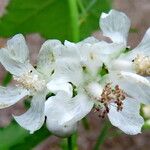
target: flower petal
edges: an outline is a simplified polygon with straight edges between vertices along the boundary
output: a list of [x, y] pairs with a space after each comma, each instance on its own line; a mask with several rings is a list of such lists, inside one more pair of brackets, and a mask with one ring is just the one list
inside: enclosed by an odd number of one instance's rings
[[63, 45], [59, 47], [57, 47], [58, 51], [60, 51], [61, 52], [59, 56], [59, 59], [63, 59], [62, 58], [66, 59], [70, 58], [78, 62], [80, 58], [79, 55], [77, 44], [73, 43], [74, 42], [70, 42], [66, 40], [65, 39], [64, 45]]
[[105, 64], [108, 68], [112, 63], [118, 56], [125, 51], [125, 48], [123, 44], [114, 43], [100, 42], [98, 43], [97, 43], [93, 45], [93, 49], [98, 50], [98, 59], [100, 59], [104, 64], [105, 62]]
[[132, 62], [132, 60], [134, 60], [138, 55], [145, 56], [149, 56], [150, 54], [150, 27], [146, 32], [142, 40], [138, 46], [132, 50], [128, 52], [121, 55], [120, 55], [119, 59], [122, 60], [130, 62]]
[[114, 84], [118, 85], [131, 97], [136, 99], [140, 102], [146, 104], [150, 104], [150, 84], [149, 80], [139, 75], [133, 73], [127, 72], [120, 71], [122, 72], [117, 73], [119, 72], [111, 72], [111, 74], [109, 74], [109, 76], [111, 80]]
[[129, 18], [123, 13], [115, 10], [111, 10], [108, 14], [104, 13], [103, 12], [100, 18], [100, 27], [103, 32], [104, 35], [111, 38], [113, 42], [118, 43], [124, 43], [126, 46], [128, 33], [129, 32], [130, 24], [131, 24]]
[[120, 129], [127, 134], [134, 135], [140, 133], [141, 133], [141, 129], [144, 123], [144, 119], [141, 117], [139, 113], [140, 113], [140, 104], [134, 99], [130, 98], [126, 98], [124, 101], [123, 110], [118, 112], [115, 106], [111, 106], [110, 111], [108, 114], [108, 116], [112, 124]]
[[57, 120], [53, 120], [49, 118], [51, 117], [47, 117], [46, 124], [48, 129], [55, 135], [61, 137], [68, 137], [72, 135], [70, 134], [73, 134], [77, 129], [77, 123], [76, 123], [72, 125], [68, 124], [66, 125], [62, 125], [58, 124]]
[[19, 76], [24, 73], [27, 72], [29, 72], [31, 70], [32, 66], [27, 62], [22, 63], [17, 60], [15, 60], [12, 58], [11, 57], [8, 51], [6, 50], [8, 49], [3, 49], [5, 48], [1, 49], [0, 50], [0, 61], [7, 71], [8, 71], [12, 74], [18, 76]]
[[114, 71], [122, 71], [131, 72], [135, 73], [135, 71], [134, 67], [133, 62], [123, 58], [123, 60], [120, 56], [119, 58], [114, 60], [110, 63], [110, 62], [106, 64], [108, 64], [107, 67], [108, 65], [108, 70], [111, 71], [111, 70]]
[[29, 51], [27, 46], [23, 35], [22, 34], [18, 34], [14, 36], [14, 37], [7, 41], [7, 47], [8, 51], [12, 57], [14, 59], [18, 61], [23, 63], [24, 62], [28, 60], [29, 58], [28, 59], [29, 55]]
[[31, 102], [31, 106], [29, 110], [23, 114], [19, 116], [13, 116], [14, 118], [21, 127], [25, 128], [25, 129], [30, 131], [30, 133], [32, 133], [37, 130], [40, 129], [44, 122], [45, 118], [44, 112], [45, 104], [45, 100], [46, 94], [42, 92], [37, 93], [33, 98]]
[[99, 70], [102, 66], [103, 63], [102, 62], [100, 58], [99, 58], [101, 54], [100, 55], [100, 51], [99, 46], [98, 48], [95, 44], [85, 43], [83, 41], [83, 44], [78, 44], [78, 49], [80, 57], [80, 61], [83, 67], [84, 66], [86, 68], [87, 72], [88, 72], [92, 75], [94, 76], [97, 75], [97, 74]]
[[73, 98], [72, 99], [73, 103], [74, 101], [73, 107], [70, 113], [72, 114], [72, 119], [68, 119], [68, 118], [61, 122], [61, 124], [67, 124], [65, 123], [73, 124], [85, 117], [91, 110], [92, 109], [94, 104], [92, 100], [84, 93], [79, 93]]
[[71, 82], [77, 86], [77, 85], [81, 83], [83, 79], [83, 75], [82, 68], [80, 64], [81, 63], [71, 58], [63, 58], [58, 60], [57, 59], [56, 67], [55, 65], [55, 70], [53, 76], [53, 78], [63, 78], [63, 79], [67, 81], [65, 82]]
[[51, 122], [57, 122], [57, 124], [61, 126], [72, 125], [76, 123], [76, 122], [80, 120], [88, 114], [91, 110], [93, 106], [93, 102], [89, 100], [87, 96], [84, 94], [79, 94], [73, 98], [72, 98], [64, 92], [60, 92], [55, 96], [51, 97], [46, 101], [45, 108], [45, 113], [47, 117], [48, 119], [49, 117], [49, 122], [51, 119]]
[[39, 53], [37, 65], [37, 70], [38, 68], [39, 72], [44, 73], [46, 75], [51, 75], [54, 69], [54, 64], [56, 60], [56, 53], [55, 55], [56, 51], [55, 48], [59, 46], [60, 44], [61, 46], [61, 42], [58, 40], [47, 40], [42, 46]]
[[149, 54], [150, 54], [150, 27], [146, 32], [142, 40], [138, 46], [134, 49], [134, 51], [138, 51], [142, 53]]
[[71, 97], [72, 97], [73, 91], [72, 85], [65, 80], [66, 79], [60, 78], [54, 78], [56, 79], [52, 79], [47, 85], [47, 87], [50, 91], [51, 92], [56, 94], [57, 93], [60, 91], [64, 91]]
[[92, 36], [89, 37], [85, 39], [80, 42], [77, 43], [77, 45], [81, 45], [87, 43], [92, 44], [100, 42], [99, 40]]
[[8, 107], [16, 103], [23, 98], [29, 94], [30, 93], [26, 90], [19, 87], [1, 87], [0, 85], [0, 109]]

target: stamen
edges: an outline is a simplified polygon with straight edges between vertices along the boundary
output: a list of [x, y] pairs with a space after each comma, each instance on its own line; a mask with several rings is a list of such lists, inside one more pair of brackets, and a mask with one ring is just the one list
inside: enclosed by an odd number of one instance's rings
[[32, 70], [30, 72], [26, 73], [21, 76], [17, 77], [18, 76], [14, 76], [14, 80], [15, 80], [21, 85], [25, 88], [32, 91], [38, 91], [42, 90], [45, 84], [45, 80], [40, 79], [40, 77], [36, 74], [34, 74]]
[[119, 85], [116, 85], [114, 89], [112, 88], [110, 83], [106, 84], [102, 92], [100, 99], [99, 98], [100, 103], [102, 103], [104, 107], [103, 108], [100, 115], [98, 116], [103, 118], [105, 117], [108, 112], [109, 114], [109, 106], [111, 103], [115, 103], [117, 106], [117, 111], [122, 111], [123, 107], [123, 100], [124, 100], [126, 96], [124, 92], [122, 92], [124, 91], [120, 89]]
[[150, 56], [146, 56], [138, 55], [137, 56], [133, 61], [133, 63], [136, 73], [144, 76], [149, 76], [150, 74]]

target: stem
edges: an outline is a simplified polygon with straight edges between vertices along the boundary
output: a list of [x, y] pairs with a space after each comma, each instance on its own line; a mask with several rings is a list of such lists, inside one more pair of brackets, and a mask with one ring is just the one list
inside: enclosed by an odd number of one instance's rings
[[85, 116], [82, 120], [83, 125], [86, 130], [89, 130], [90, 128], [88, 121], [86, 117]]
[[73, 150], [72, 141], [72, 136], [71, 136], [67, 138], [68, 146], [68, 150]]
[[74, 42], [78, 42], [79, 40], [79, 19], [78, 14], [77, 1], [75, 0], [68, 0], [70, 12], [70, 19], [71, 23], [70, 21], [72, 33], [72, 39]]
[[107, 121], [100, 132], [100, 133], [98, 137], [97, 141], [93, 150], [100, 150], [100, 147], [104, 142], [107, 136], [108, 130], [109, 132], [110, 125]]

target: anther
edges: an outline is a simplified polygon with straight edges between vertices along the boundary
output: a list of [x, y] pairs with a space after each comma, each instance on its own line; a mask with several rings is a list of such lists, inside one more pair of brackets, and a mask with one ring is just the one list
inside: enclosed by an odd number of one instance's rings
[[136, 55], [138, 56], [134, 59], [133, 64], [134, 68], [136, 72], [136, 73], [141, 75], [146, 76], [150, 75], [150, 56], [148, 56]]
[[117, 111], [122, 111], [123, 107], [123, 101], [126, 97], [125, 92], [124, 94], [123, 90], [120, 89], [119, 85], [117, 85], [113, 88], [112, 88], [110, 83], [106, 84], [101, 95], [101, 96], [99, 100], [103, 105], [104, 107], [100, 115], [98, 116], [101, 116], [103, 119], [108, 112], [109, 114], [109, 107], [108, 107], [110, 103], [115, 103], [117, 106]]

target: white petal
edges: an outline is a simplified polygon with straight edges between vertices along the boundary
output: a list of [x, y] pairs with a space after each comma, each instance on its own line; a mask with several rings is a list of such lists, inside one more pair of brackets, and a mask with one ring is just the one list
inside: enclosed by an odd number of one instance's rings
[[79, 94], [73, 98], [69, 98], [71, 97], [67, 95], [67, 94], [63, 92], [59, 92], [56, 96], [51, 97], [46, 101], [45, 108], [45, 113], [49, 120], [49, 122], [51, 118], [51, 122], [57, 122], [58, 125], [62, 126], [69, 125], [67, 124], [72, 125], [76, 123], [76, 122], [80, 120], [88, 114], [91, 110], [93, 106], [93, 102], [89, 100], [87, 96], [83, 94]]
[[26, 90], [19, 87], [1, 87], [0, 85], [0, 109], [8, 107], [16, 103], [23, 98], [29, 94], [30, 93]]
[[74, 61], [79, 61], [80, 58], [78, 50], [77, 44], [73, 43], [74, 42], [70, 42], [66, 40], [65, 39], [64, 45], [60, 46], [62, 47], [57, 47], [58, 51], [62, 51], [61, 52], [59, 57], [60, 59], [65, 58], [63, 59], [67, 58], [65, 59], [70, 58], [76, 60]]
[[120, 55], [119, 59], [121, 59], [127, 61], [132, 62], [132, 60], [133, 60], [138, 56], [136, 55], [149, 56], [150, 54], [150, 27], [146, 32], [142, 40], [138, 46], [132, 50], [124, 54]]
[[131, 72], [135, 73], [135, 68], [134, 70], [133, 62], [131, 61], [129, 61], [125, 59], [123, 59], [119, 58], [115, 60], [108, 64], [108, 70], [111, 71], [109, 70], [116, 71], [122, 71]]
[[37, 130], [40, 129], [44, 122], [45, 118], [44, 112], [45, 104], [45, 99], [46, 95], [43, 91], [38, 93], [33, 97], [33, 98], [31, 102], [31, 106], [29, 110], [23, 114], [19, 116], [14, 116], [14, 118], [21, 127], [25, 128], [25, 129], [30, 131], [30, 133], [32, 133]]
[[[102, 62], [100, 58], [100, 50], [95, 44], [85, 43], [83, 44], [78, 45], [78, 49], [80, 57], [80, 59], [82, 66], [86, 67], [87, 72], [88, 72], [93, 76], [97, 75], [97, 74], [99, 70], [101, 66], [102, 68]], [[100, 41], [99, 43], [101, 43]]]
[[86, 87], [86, 92], [89, 94], [87, 95], [91, 95], [89, 96], [96, 99], [96, 100], [100, 98], [101, 96], [101, 95], [103, 88], [99, 83], [95, 82], [93, 82], [89, 83]]
[[94, 104], [92, 100], [86, 95], [83, 93], [78, 93], [77, 96], [73, 97], [75, 98], [72, 98], [73, 103], [74, 102], [73, 106], [74, 106], [71, 111], [70, 113], [72, 114], [72, 119], [68, 119], [68, 118], [61, 122], [63, 124], [65, 124], [65, 122], [68, 123], [73, 124], [78, 121], [79, 121], [83, 118], [90, 112], [93, 107], [93, 103]]
[[134, 51], [132, 52], [135, 53], [135, 52], [138, 53], [139, 52], [146, 55], [150, 55], [150, 27], [146, 32], [141, 42], [137, 47], [130, 52]]
[[8, 51], [12, 57], [13, 58], [18, 61], [20, 62], [24, 62], [28, 60], [29, 55], [29, 51], [27, 46], [26, 43], [26, 42], [23, 35], [22, 34], [18, 34], [14, 36], [14, 37], [7, 41], [7, 47]]
[[77, 86], [77, 85], [81, 83], [83, 79], [83, 75], [82, 68], [80, 64], [81, 63], [71, 58], [63, 58], [58, 60], [57, 59], [56, 67], [55, 65], [55, 70], [53, 75], [54, 77], [52, 78], [62, 78], [66, 80], [67, 82], [71, 82]]
[[123, 13], [115, 10], [111, 10], [108, 14], [102, 13], [101, 17], [100, 18], [100, 27], [103, 32], [104, 35], [111, 38], [113, 42], [118, 43], [124, 43], [126, 45], [127, 38], [131, 22], [130, 24], [130, 22], [129, 18]]
[[86, 43], [93, 44], [99, 42], [99, 40], [92, 36], [90, 37], [89, 37], [85, 39], [80, 42], [77, 43], [77, 45], [82, 45]]
[[111, 106], [110, 111], [108, 114], [108, 116], [112, 124], [120, 129], [127, 134], [135, 135], [136, 134], [141, 133], [141, 129], [144, 123], [144, 119], [140, 116], [140, 105], [135, 99], [127, 98], [124, 101], [123, 110], [118, 112], [115, 106]]
[[119, 85], [128, 95], [134, 98], [140, 102], [146, 104], [150, 104], [150, 84], [149, 80], [148, 80], [145, 78], [139, 75], [132, 73], [128, 72], [124, 72], [122, 71], [118, 73], [113, 72], [108, 76], [110, 77], [112, 82], [115, 84]]
[[60, 44], [61, 46], [61, 42], [58, 40], [47, 40], [42, 46], [39, 53], [37, 65], [37, 68], [40, 72], [45, 74], [46, 75], [51, 75], [51, 74], [54, 69], [54, 64], [56, 60], [56, 52], [55, 48], [59, 46]]
[[93, 49], [97, 49], [98, 51], [98, 57], [104, 64], [105, 62], [105, 65], [109, 67], [111, 65], [112, 61], [114, 61], [118, 56], [125, 51], [125, 48], [123, 44], [112, 43], [100, 42], [98, 43], [97, 43], [93, 45]]
[[58, 120], [53, 120], [48, 118], [50, 117], [47, 117], [46, 124], [48, 129], [55, 135], [61, 137], [68, 137], [72, 135], [70, 134], [73, 134], [77, 129], [77, 123], [72, 125], [69, 124], [65, 125], [59, 125], [57, 121]]
[[27, 62], [22, 63], [16, 60], [15, 60], [12, 58], [11, 57], [8, 51], [6, 50], [8, 49], [0, 49], [0, 61], [7, 71], [8, 71], [12, 74], [18, 76], [26, 72], [29, 72], [31, 70], [32, 66]]
[[66, 79], [60, 78], [55, 78], [57, 79], [52, 79], [47, 85], [47, 87], [50, 91], [51, 92], [56, 94], [57, 93], [60, 91], [64, 91], [71, 97], [72, 97], [73, 91], [72, 85], [65, 80]]

